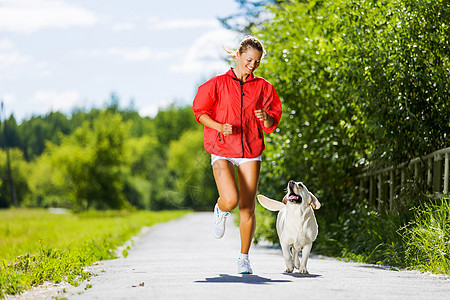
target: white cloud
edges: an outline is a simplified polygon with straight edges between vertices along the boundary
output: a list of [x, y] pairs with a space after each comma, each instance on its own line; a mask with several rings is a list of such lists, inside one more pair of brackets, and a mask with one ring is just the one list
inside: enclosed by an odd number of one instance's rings
[[138, 61], [143, 61], [148, 60], [156, 56], [156, 54], [153, 50], [148, 47], [130, 48], [122, 48], [114, 47], [107, 50], [107, 53], [113, 56], [117, 56], [127, 61], [133, 62]]
[[129, 62], [136, 62], [154, 60], [160, 60], [169, 59], [180, 55], [185, 51], [182, 49], [178, 49], [156, 50], [150, 47], [146, 46], [142, 46], [140, 47], [113, 47], [102, 49], [82, 49], [72, 52], [76, 55], [85, 56], [98, 56], [103, 57], [107, 55], [119, 58]]
[[140, 15], [136, 14], [132, 15], [114, 15], [104, 16], [104, 18], [108, 21], [104, 24], [110, 28], [111, 28], [113, 32], [119, 32], [136, 30], [137, 29], [144, 26], [145, 20], [145, 18]]
[[50, 75], [47, 63], [43, 62], [37, 62], [33, 60], [31, 56], [23, 54], [17, 50], [15, 46], [9, 39], [4, 39], [0, 41], [0, 80], [5, 78], [12, 79], [16, 78], [17, 75], [26, 73], [26, 76], [33, 76], [33, 74], [37, 74], [41, 77], [47, 77]]
[[18, 67], [32, 60], [30, 57], [22, 54], [16, 50], [12, 42], [7, 39], [2, 39], [4, 40], [0, 40], [0, 79], [8, 77], [10, 78], [16, 74], [19, 69]]
[[215, 19], [184, 19], [162, 20], [158, 16], [153, 16], [148, 19], [150, 25], [150, 29], [155, 30], [166, 30], [185, 29], [208, 28], [220, 28], [220, 22]]
[[137, 27], [135, 23], [127, 21], [123, 22], [121, 22], [113, 24], [112, 29], [115, 32], [120, 32], [133, 30]]
[[12, 42], [7, 39], [4, 38], [3, 40], [0, 40], [0, 51], [8, 51], [13, 49], [14, 47], [12, 43]]
[[[39, 113], [46, 113], [50, 111], [61, 111], [68, 112], [76, 107], [82, 107], [83, 105], [79, 92], [73, 91], [59, 92], [51, 90], [46, 90], [44, 91], [37, 91], [34, 95], [31, 100], [33, 107], [40, 107]], [[38, 103], [40, 105], [34, 105]]]
[[[23, 55], [16, 51], [11, 51], [7, 52], [0, 52], [0, 70], [3, 70], [11, 67], [12, 66], [20, 64], [27, 62], [30, 58], [27, 56]], [[0, 77], [1, 79], [1, 74]]]
[[141, 117], [151, 117], [151, 118], [155, 117], [160, 109], [163, 109], [168, 107], [173, 103], [173, 99], [161, 99], [161, 100], [156, 103], [157, 104], [152, 104], [145, 106], [138, 110]]
[[93, 12], [78, 6], [66, 2], [62, 0], [0, 0], [0, 30], [10, 31], [14, 31], [30, 33], [46, 28], [66, 28], [74, 26], [89, 26], [97, 23], [97, 17]]
[[209, 73], [225, 71], [228, 67], [227, 63], [224, 59], [227, 55], [224, 48], [235, 48], [237, 45], [237, 34], [229, 30], [223, 29], [210, 31], [195, 40], [182, 58], [181, 62], [177, 64], [172, 64], [170, 67], [170, 71], [176, 73], [192, 73], [196, 72]]

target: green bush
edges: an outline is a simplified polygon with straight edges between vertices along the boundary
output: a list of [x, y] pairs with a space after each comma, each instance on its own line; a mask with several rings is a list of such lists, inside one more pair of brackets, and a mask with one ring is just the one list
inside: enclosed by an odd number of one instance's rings
[[[397, 215], [384, 215], [373, 211], [355, 196], [352, 181], [362, 168], [374, 163], [393, 165], [450, 146], [450, 101], [449, 97], [450, 71], [449, 39], [450, 33], [450, 2], [442, 0], [433, 1], [395, 0], [368, 1], [358, 0], [340, 0], [336, 1], [283, 1], [268, 7], [272, 16], [259, 28], [253, 28], [253, 33], [261, 39], [268, 53], [257, 72], [274, 85], [282, 101], [284, 114], [276, 133], [268, 136], [260, 183], [260, 192], [272, 198], [281, 199], [286, 182], [290, 179], [303, 181], [324, 205], [316, 214], [319, 225], [319, 239], [313, 248], [327, 254], [342, 256], [368, 262], [380, 262], [392, 265], [405, 265], [405, 245], [398, 230], [414, 217], [410, 210], [422, 196], [419, 191], [411, 194], [409, 199], [398, 199], [402, 211]], [[277, 238], [270, 230], [275, 231], [273, 214], [260, 211], [255, 241], [265, 238], [276, 242]]]

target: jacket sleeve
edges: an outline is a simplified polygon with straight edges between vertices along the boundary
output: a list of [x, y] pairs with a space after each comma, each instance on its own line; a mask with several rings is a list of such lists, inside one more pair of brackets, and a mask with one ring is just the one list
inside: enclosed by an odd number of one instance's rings
[[274, 119], [274, 125], [269, 128], [267, 128], [263, 126], [263, 130], [267, 133], [273, 132], [275, 130], [279, 123], [281, 118], [282, 113], [282, 109], [281, 102], [274, 87], [269, 83], [268, 84], [268, 89], [264, 98], [263, 104], [263, 108], [266, 112], [268, 114]]
[[201, 115], [206, 114], [211, 116], [213, 112], [213, 108], [215, 101], [215, 77], [209, 80], [198, 88], [198, 90], [193, 102], [193, 109], [196, 121], [200, 123], [199, 119]]

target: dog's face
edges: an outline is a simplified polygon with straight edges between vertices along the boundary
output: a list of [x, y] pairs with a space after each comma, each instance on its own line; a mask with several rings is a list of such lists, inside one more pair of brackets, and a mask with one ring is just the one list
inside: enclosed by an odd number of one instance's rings
[[294, 204], [305, 205], [311, 205], [314, 209], [318, 209], [321, 205], [317, 199], [313, 194], [309, 192], [306, 186], [301, 182], [296, 182], [290, 179], [287, 186], [287, 193], [284, 198], [285, 201], [282, 201], [286, 204], [288, 201]]
[[296, 182], [292, 180], [291, 179], [288, 183], [287, 188], [287, 193], [285, 197], [286, 200], [295, 204], [304, 204], [309, 205], [309, 199], [310, 199], [307, 188], [306, 187], [302, 182]]

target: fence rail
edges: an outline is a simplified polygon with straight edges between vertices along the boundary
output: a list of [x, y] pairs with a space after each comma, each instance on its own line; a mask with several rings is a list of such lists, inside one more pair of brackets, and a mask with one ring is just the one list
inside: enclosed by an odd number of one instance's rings
[[440, 197], [444, 194], [449, 194], [450, 151], [450, 147], [442, 149], [421, 157], [413, 159], [410, 162], [401, 164], [397, 166], [379, 167], [369, 166], [364, 173], [356, 176], [356, 188], [361, 199], [367, 199], [371, 205], [379, 211], [390, 212], [395, 212], [399, 203], [395, 202], [403, 189], [410, 188], [417, 188], [421, 187], [422, 191], [436, 198]]

